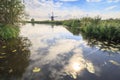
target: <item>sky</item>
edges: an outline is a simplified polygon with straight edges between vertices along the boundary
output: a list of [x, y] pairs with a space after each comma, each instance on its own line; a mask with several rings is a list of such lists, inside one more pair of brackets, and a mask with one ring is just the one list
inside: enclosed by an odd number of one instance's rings
[[50, 20], [50, 17], [53, 11], [54, 16], [56, 16], [55, 19], [58, 20], [62, 20], [74, 18], [80, 18], [88, 16], [88, 17], [92, 17], [99, 16], [103, 19], [114, 18], [120, 18], [120, 0], [24, 0], [25, 8], [26, 13], [29, 15], [29, 19], [34, 18], [36, 20]]

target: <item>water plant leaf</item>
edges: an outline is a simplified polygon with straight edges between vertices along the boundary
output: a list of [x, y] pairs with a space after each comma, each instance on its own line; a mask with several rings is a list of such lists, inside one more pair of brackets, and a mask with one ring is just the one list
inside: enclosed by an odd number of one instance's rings
[[120, 66], [120, 63], [117, 62], [113, 60], [109, 60], [109, 62], [117, 66]]
[[7, 53], [1, 53], [1, 55], [5, 55]]
[[71, 76], [75, 79], [77, 79], [77, 74], [75, 73], [71, 73]]
[[13, 71], [13, 69], [11, 69], [10, 68], [9, 73], [12, 73]]
[[92, 63], [86, 63], [87, 67], [86, 65], [87, 70], [91, 73], [95, 73], [95, 71], [94, 67]]
[[25, 48], [23, 48], [22, 51], [25, 51]]
[[38, 67], [34, 67], [34, 69], [32, 71], [35, 73], [40, 72], [41, 69]]
[[18, 50], [14, 50], [11, 52], [16, 52]]
[[6, 48], [6, 46], [2, 46], [2, 48]]

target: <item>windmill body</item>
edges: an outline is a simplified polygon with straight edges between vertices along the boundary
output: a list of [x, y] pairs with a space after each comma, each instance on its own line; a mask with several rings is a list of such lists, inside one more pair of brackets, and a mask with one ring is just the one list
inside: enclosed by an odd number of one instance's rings
[[54, 18], [58, 16], [54, 16], [53, 11], [51, 17], [50, 15], [51, 21], [52, 21], [56, 20]]

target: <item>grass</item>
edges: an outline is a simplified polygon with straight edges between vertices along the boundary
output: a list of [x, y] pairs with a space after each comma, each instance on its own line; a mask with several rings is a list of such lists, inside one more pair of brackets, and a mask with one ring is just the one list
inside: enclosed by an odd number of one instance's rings
[[78, 19], [73, 19], [69, 20], [65, 20], [63, 21], [63, 25], [76, 28], [80, 26], [80, 20]]
[[[109, 41], [114, 42], [120, 43], [120, 19], [115, 19], [101, 20], [101, 18], [99, 17], [91, 18], [89, 17], [85, 17], [81, 19], [75, 19], [74, 21], [74, 19], [63, 21], [63, 25], [66, 25], [69, 30], [71, 30], [71, 32], [73, 32], [78, 31], [75, 33], [79, 33], [78, 34], [80, 33], [84, 35], [83, 36], [86, 38], [91, 38], [99, 40]], [[73, 29], [74, 31], [72, 31]], [[78, 30], [75, 30], [76, 29]]]
[[99, 20], [95, 18], [96, 19], [92, 19], [87, 22], [89, 23], [86, 23], [84, 27], [84, 24], [81, 28], [82, 34], [83, 34], [88, 38], [92, 38], [100, 40], [111, 41], [119, 43], [120, 41], [120, 25], [119, 21], [115, 20], [100, 20], [99, 18]]
[[9, 39], [16, 38], [18, 37], [19, 33], [20, 32], [19, 27], [13, 26], [15, 25], [7, 24], [5, 25], [0, 25], [0, 39], [5, 39], [5, 40]]

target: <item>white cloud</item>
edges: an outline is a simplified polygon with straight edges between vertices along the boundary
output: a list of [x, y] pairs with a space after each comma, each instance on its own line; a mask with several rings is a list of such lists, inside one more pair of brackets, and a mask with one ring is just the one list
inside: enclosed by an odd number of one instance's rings
[[61, 0], [60, 1], [66, 2], [70, 2], [79, 1], [77, 0]]
[[[54, 19], [57, 20], [61, 20], [73, 18], [80, 18], [86, 16], [88, 13], [88, 16], [93, 17], [97, 16], [98, 15], [105, 19], [108, 18], [120, 18], [120, 12], [112, 12], [106, 13], [106, 11], [109, 11], [117, 7], [118, 6], [112, 6], [105, 9], [104, 10], [103, 14], [102, 11], [100, 14], [100, 11], [93, 11], [95, 12], [91, 11], [92, 12], [85, 11], [80, 8], [76, 7], [70, 7], [69, 9], [67, 8], [61, 9], [61, 6], [63, 6], [63, 3], [61, 2], [55, 2], [52, 0], [47, 0], [49, 1], [44, 0], [38, 1], [40, 0], [25, 0], [26, 10], [26, 11], [30, 16], [30, 18], [28, 19], [34, 18], [36, 20], [50, 20], [50, 16], [52, 11], [53, 11], [55, 16], [59, 16]], [[94, 1], [92, 0], [87, 0], [90, 1]], [[95, 1], [99, 1], [101, 0], [97, 0]]]
[[107, 3], [116, 2], [120, 2], [120, 0], [106, 0], [109, 2]]
[[26, 12], [30, 15], [31, 19], [32, 17], [35, 18], [40, 19], [44, 19], [49, 18], [49, 15], [47, 14], [51, 14], [51, 12], [55, 10], [57, 8], [61, 7], [62, 5], [62, 3], [60, 2], [55, 2], [52, 0], [46, 0], [48, 1], [44, 0], [40, 0], [42, 1], [36, 0], [25, 0]]
[[88, 2], [100, 2], [102, 0], [85, 0]]
[[108, 11], [113, 9], [117, 7], [115, 4], [114, 6], [111, 6], [104, 9]]
[[111, 18], [115, 19], [116, 18], [120, 18], [120, 14], [119, 16], [120, 12], [116, 12], [110, 11], [108, 12], [101, 13], [99, 12], [90, 12], [89, 11], [88, 16], [93, 17], [100, 15], [99, 16], [103, 19], [107, 19]]

